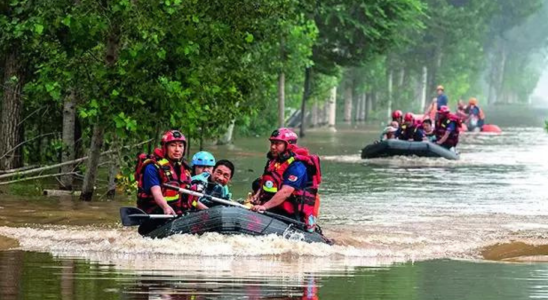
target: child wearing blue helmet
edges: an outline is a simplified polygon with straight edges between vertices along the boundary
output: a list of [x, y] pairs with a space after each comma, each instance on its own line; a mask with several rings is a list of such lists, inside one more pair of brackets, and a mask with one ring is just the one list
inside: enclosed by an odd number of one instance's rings
[[216, 161], [214, 157], [211, 153], [204, 151], [200, 151], [193, 156], [192, 161], [192, 172], [193, 178], [203, 173], [204, 172], [211, 174], [216, 163]]
[[203, 192], [207, 186], [208, 180], [212, 173], [216, 162], [214, 157], [211, 153], [204, 151], [200, 151], [193, 156], [192, 161], [192, 174], [191, 183], [195, 188], [198, 192]]

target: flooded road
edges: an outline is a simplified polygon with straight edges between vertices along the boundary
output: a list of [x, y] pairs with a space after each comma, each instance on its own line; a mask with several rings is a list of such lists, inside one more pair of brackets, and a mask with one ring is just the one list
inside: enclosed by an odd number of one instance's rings
[[[197, 236], [180, 235], [161, 240], [142, 239], [133, 228], [122, 228], [116, 223], [118, 207], [132, 203], [108, 202], [80, 203], [69, 199], [25, 200], [4, 197], [0, 203], [0, 235], [17, 240], [20, 249], [0, 252], [2, 299], [208, 299], [220, 296], [226, 299], [292, 299], [507, 299], [548, 298], [548, 264], [536, 262], [527, 264], [480, 262], [485, 258], [529, 261], [546, 261], [548, 238], [548, 194], [546, 189], [548, 169], [548, 135], [540, 128], [503, 127], [502, 135], [466, 134], [461, 138], [459, 162], [441, 159], [401, 158], [361, 160], [359, 154], [361, 148], [378, 136], [376, 128], [343, 129], [336, 133], [312, 131], [302, 144], [323, 156], [323, 173], [321, 223], [327, 236], [335, 239], [336, 246], [315, 245], [273, 237], [223, 236], [216, 234]], [[264, 152], [269, 144], [263, 139], [239, 140], [237, 146], [212, 147], [214, 154], [235, 160], [237, 168], [233, 191], [236, 197], [243, 198], [251, 181], [258, 176], [264, 164]]]

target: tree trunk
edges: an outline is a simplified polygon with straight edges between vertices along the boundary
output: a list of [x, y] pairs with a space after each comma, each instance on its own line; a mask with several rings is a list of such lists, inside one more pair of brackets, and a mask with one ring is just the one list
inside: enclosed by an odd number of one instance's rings
[[118, 174], [119, 170], [119, 159], [118, 155], [114, 154], [110, 156], [111, 164], [109, 169], [108, 182], [107, 198], [110, 199], [114, 199], [114, 198], [116, 194], [116, 178]]
[[344, 122], [347, 123], [351, 123], [352, 119], [352, 108], [353, 96], [352, 85], [350, 80], [348, 80], [346, 86], [345, 84], [344, 99]]
[[120, 157], [119, 140], [115, 135], [109, 149], [114, 151], [108, 155], [108, 160], [111, 162], [109, 170], [108, 178], [107, 199], [114, 199], [116, 192], [116, 178], [118, 174], [119, 170], [120, 161]]
[[[80, 200], [85, 201], [91, 201], [94, 192], [100, 158], [104, 140], [104, 132], [105, 130], [104, 125], [99, 122], [93, 126], [93, 133], [91, 141], [91, 146], [89, 152], [89, 158], [82, 188], [82, 192], [80, 196]], [[118, 53], [120, 41], [120, 28], [118, 20], [113, 19], [111, 22], [107, 39], [104, 60], [107, 73], [114, 72], [114, 68], [118, 59]]]
[[496, 71], [495, 69], [495, 65], [496, 55], [492, 52], [489, 56], [489, 62], [488, 66], [489, 68], [489, 72], [487, 78], [487, 82], [488, 88], [487, 93], [487, 102], [490, 104], [496, 102], [495, 97], [495, 79], [494, 81]]
[[403, 88], [404, 84], [405, 77], [406, 71], [405, 73], [405, 68], [401, 68], [399, 73], [398, 84], [398, 88]]
[[428, 70], [427, 66], [423, 66], [422, 70], [421, 87], [420, 101], [421, 112], [424, 112], [426, 108], [427, 99], [427, 91], [428, 83], [427, 85], [428, 74]]
[[225, 133], [219, 140], [217, 144], [222, 145], [230, 144], [232, 143], [234, 127], [235, 127], [235, 120], [232, 120]]
[[391, 119], [392, 109], [392, 105], [393, 79], [393, 71], [394, 70], [390, 69], [388, 75], [388, 98], [387, 113], [387, 117], [389, 121]]
[[80, 200], [85, 201], [91, 201], [94, 191], [99, 163], [100, 159], [101, 150], [103, 146], [104, 134], [104, 128], [100, 124], [95, 124], [93, 128], [93, 132], [87, 165], [86, 171], [82, 188], [82, 192], [80, 196]]
[[329, 112], [328, 125], [331, 131], [336, 131], [335, 125], [336, 123], [336, 102], [337, 88], [336, 86], [331, 89], [330, 93], [330, 97], [328, 102], [329, 104]]
[[285, 76], [284, 72], [280, 72], [278, 80], [278, 127], [281, 127], [280, 128], [285, 126], [285, 113], [284, 115], [285, 109]]
[[319, 106], [317, 102], [314, 102], [312, 106], [311, 113], [311, 127], [317, 127], [319, 123]]
[[357, 96], [356, 103], [354, 111], [355, 111], [355, 118], [354, 116], [355, 122], [359, 122], [360, 121], [361, 105], [362, 97], [361, 99], [361, 94]]
[[[280, 128], [285, 127], [285, 74], [282, 68], [279, 73], [278, 80], [278, 127]], [[286, 59], [285, 43], [285, 39], [283, 35], [280, 40], [280, 60], [284, 67]]]
[[495, 91], [495, 102], [502, 100], [500, 96], [503, 94], [503, 88], [505, 73], [506, 68], [507, 52], [505, 48], [501, 46], [500, 60], [497, 60], [498, 65], [497, 72]]
[[362, 123], [363, 122], [366, 120], [367, 100], [367, 95], [364, 91], [363, 94], [361, 96], [362, 102], [359, 119]]
[[[75, 122], [76, 118], [75, 99], [75, 92], [72, 90], [65, 100], [63, 110], [63, 127], [62, 138], [64, 147], [62, 153], [62, 163], [75, 160]], [[73, 175], [67, 175], [61, 177], [59, 188], [63, 190], [72, 190], [73, 186]], [[61, 168], [61, 173], [68, 173], [73, 171], [74, 167], [73, 165], [66, 165]]]
[[312, 70], [310, 66], [305, 69], [305, 76], [303, 93], [302, 97], [301, 110], [301, 119], [300, 130], [299, 134], [301, 138], [305, 136], [305, 125], [306, 117], [305, 119], [306, 111], [306, 103], [310, 95]]
[[441, 68], [443, 56], [443, 54], [439, 48], [434, 55], [435, 59], [434, 61], [434, 65], [431, 67], [429, 71], [430, 75], [430, 90], [435, 91], [437, 86], [442, 84], [444, 83], [440, 82], [439, 83], [438, 72]]
[[364, 117], [364, 121], [368, 121], [369, 117], [369, 115], [372, 109], [373, 99], [372, 93], [367, 93], [366, 96], [366, 104]]
[[21, 95], [25, 80], [23, 64], [18, 45], [13, 45], [10, 51], [5, 58], [4, 71], [3, 77], [6, 81], [2, 82], [4, 91], [3, 96], [1, 115], [0, 136], [0, 156], [6, 156], [0, 160], [0, 170], [5, 170], [17, 168], [22, 166], [21, 147], [14, 148], [22, 142], [22, 126], [20, 126], [22, 107], [22, 99]]
[[321, 108], [321, 112], [320, 125], [322, 126], [326, 126], [328, 123], [329, 110], [330, 106], [329, 101], [324, 101], [323, 105]]

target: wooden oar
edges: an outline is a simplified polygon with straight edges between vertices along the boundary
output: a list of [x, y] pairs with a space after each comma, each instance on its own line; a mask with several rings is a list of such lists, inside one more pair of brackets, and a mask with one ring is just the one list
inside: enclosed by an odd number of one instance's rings
[[[219, 198], [205, 194], [190, 190], [167, 184], [163, 184], [164, 187], [178, 191], [180, 193], [191, 195], [198, 197], [203, 197], [209, 200], [220, 203], [226, 205], [239, 207], [244, 209], [249, 210], [250, 208], [240, 203]], [[300, 226], [302, 230], [305, 229], [307, 225], [302, 222], [293, 219], [277, 214], [270, 212], [266, 211], [261, 213], [265, 215], [279, 220], [284, 222], [289, 223]]]
[[174, 215], [152, 214], [147, 214], [142, 210], [138, 208], [132, 207], [120, 207], [120, 214], [123, 226], [136, 226], [141, 225], [144, 221], [152, 219], [169, 219], [179, 217]]

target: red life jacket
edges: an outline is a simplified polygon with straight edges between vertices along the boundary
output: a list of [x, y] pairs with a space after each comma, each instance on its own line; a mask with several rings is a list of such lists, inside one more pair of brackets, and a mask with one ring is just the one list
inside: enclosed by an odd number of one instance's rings
[[318, 189], [321, 182], [321, 170], [319, 156], [309, 154], [307, 149], [303, 148], [299, 148], [292, 151], [285, 160], [271, 159], [267, 162], [264, 173], [260, 181], [260, 188], [259, 199], [262, 204], [268, 201], [282, 188], [284, 174], [291, 164], [297, 161], [301, 162], [306, 166], [308, 181], [304, 189], [295, 189], [291, 196], [282, 203], [279, 208], [286, 213], [295, 217], [306, 224], [309, 232], [314, 230], [319, 213], [320, 199], [318, 193]]
[[444, 144], [454, 148], [458, 144], [459, 140], [459, 136], [460, 128], [462, 124], [462, 120], [457, 116], [453, 114], [449, 114], [448, 117], [442, 120], [441, 119], [436, 122], [435, 131], [436, 137], [438, 141], [445, 135], [447, 128], [451, 123], [455, 123], [455, 130], [452, 131], [447, 139]]
[[[138, 184], [137, 207], [151, 214], [154, 210], [158, 209], [158, 205], [155, 201], [151, 193], [144, 192], [144, 170], [147, 165], [152, 164], [157, 168], [161, 182], [162, 195], [169, 205], [174, 209], [177, 214], [181, 214], [189, 209], [188, 201], [185, 201], [186, 197], [182, 197], [178, 192], [173, 190], [164, 188], [163, 184], [169, 184], [186, 188], [190, 185], [190, 180], [191, 176], [189, 166], [183, 161], [174, 163], [167, 159], [161, 149], [155, 149], [152, 155], [142, 153], [138, 155], [135, 177]], [[180, 177], [176, 174], [180, 173]]]

